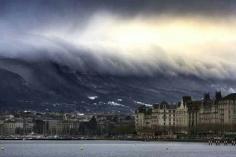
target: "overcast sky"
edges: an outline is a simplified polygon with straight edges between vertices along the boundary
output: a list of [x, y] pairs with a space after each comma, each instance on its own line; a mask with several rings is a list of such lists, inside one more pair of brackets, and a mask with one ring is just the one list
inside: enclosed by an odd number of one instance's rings
[[0, 0], [0, 55], [3, 57], [33, 59], [52, 59], [79, 69], [85, 69], [88, 64], [92, 64], [95, 69], [100, 72], [122, 75], [130, 75], [134, 74], [143, 75], [153, 75], [156, 73], [167, 73], [171, 75], [186, 74], [195, 75], [202, 78], [231, 79], [236, 79], [236, 75], [235, 71], [236, 67], [236, 19], [235, 15], [236, 7], [236, 1], [232, 0], [119, 0], [33, 0], [29, 1], [25, 0]]

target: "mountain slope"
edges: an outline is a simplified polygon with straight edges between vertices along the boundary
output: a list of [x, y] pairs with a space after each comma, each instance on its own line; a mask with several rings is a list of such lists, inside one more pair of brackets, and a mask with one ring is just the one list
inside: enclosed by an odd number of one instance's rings
[[199, 99], [204, 92], [213, 92], [221, 87], [228, 88], [235, 84], [225, 81], [220, 81], [206, 80], [191, 76], [180, 75], [176, 76], [170, 76], [163, 74], [157, 74], [153, 76], [137, 76], [131, 75], [123, 76], [107, 74], [104, 74], [92, 71], [81, 72], [70, 67], [62, 64], [47, 60], [28, 61], [17, 59], [0, 59], [0, 105], [2, 110], [24, 109], [64, 111], [99, 112], [132, 112], [139, 105], [143, 103], [149, 104], [166, 100], [171, 102], [179, 100], [183, 95], [191, 95]]

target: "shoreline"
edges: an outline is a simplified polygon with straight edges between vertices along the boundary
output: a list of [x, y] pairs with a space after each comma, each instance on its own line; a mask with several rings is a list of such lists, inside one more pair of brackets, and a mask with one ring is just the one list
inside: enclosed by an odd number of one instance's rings
[[42, 138], [0, 138], [1, 141], [134, 141], [151, 142], [197, 142], [195, 143], [202, 142], [208, 142], [208, 140], [200, 139], [168, 139], [159, 139], [153, 140], [137, 139], [116, 139], [108, 138], [104, 138], [98, 139], [100, 138], [95, 139], [91, 138], [82, 139], [78, 138], [74, 139], [68, 138], [56, 138], [58, 139], [52, 138], [46, 138], [48, 139]]
[[109, 138], [93, 139], [70, 139], [66, 138], [56, 139], [51, 138], [46, 139], [40, 138], [36, 139], [38, 138], [26, 139], [22, 138], [14, 139], [10, 138], [6, 139], [7, 138], [3, 139], [0, 138], [0, 141], [119, 141], [142, 142], [149, 143], [167, 142], [172, 143], [170, 142], [177, 143], [206, 143], [209, 145], [221, 145], [221, 144], [226, 146], [229, 145], [235, 146], [236, 145], [236, 141], [234, 140], [225, 139], [219, 140], [215, 140], [197, 139], [164, 139], [152, 140], [134, 139], [113, 139]]
[[7, 137], [0, 137], [0, 141], [131, 141], [150, 142], [183, 142], [188, 143], [186, 142], [197, 143], [208, 143], [209, 145], [216, 144], [226, 144], [226, 145], [231, 143], [235, 145], [236, 141], [236, 139], [234, 138], [216, 138], [218, 137], [212, 138], [208, 138], [210, 139], [204, 138], [181, 138], [177, 139], [169, 138], [164, 138], [148, 139], [136, 137], [131, 138], [113, 137]]

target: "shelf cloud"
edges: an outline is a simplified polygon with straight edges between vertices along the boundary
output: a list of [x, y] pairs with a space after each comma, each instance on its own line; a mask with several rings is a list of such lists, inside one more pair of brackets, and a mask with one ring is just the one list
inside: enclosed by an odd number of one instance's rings
[[181, 74], [190, 75], [194, 75], [203, 78], [230, 79], [236, 79], [235, 68], [236, 70], [236, 18], [234, 14], [236, 3], [233, 1], [185, 1], [181, 2], [166, 0], [169, 2], [151, 0], [147, 3], [142, 0], [138, 2], [133, 0], [122, 1], [95, 1], [89, 0], [85, 2], [77, 1], [32, 1], [27, 5], [22, 1], [1, 1], [0, 14], [1, 14], [0, 23], [0, 53], [1, 57], [27, 59], [31, 60], [48, 59], [63, 63], [79, 70], [88, 71], [92, 69], [98, 72], [119, 75], [154, 75], [158, 73], [170, 75], [177, 75]]

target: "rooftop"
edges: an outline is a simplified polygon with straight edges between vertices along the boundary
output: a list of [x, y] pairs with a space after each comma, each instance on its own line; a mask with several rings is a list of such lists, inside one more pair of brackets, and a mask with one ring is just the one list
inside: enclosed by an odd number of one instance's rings
[[233, 94], [230, 94], [224, 97], [223, 100], [236, 100], [236, 93], [231, 93]]

